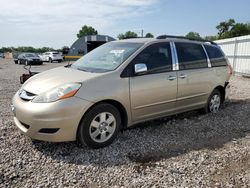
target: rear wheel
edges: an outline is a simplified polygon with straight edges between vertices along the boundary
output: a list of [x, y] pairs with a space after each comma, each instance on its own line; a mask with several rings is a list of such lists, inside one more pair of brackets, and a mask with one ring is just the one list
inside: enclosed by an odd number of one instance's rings
[[17, 64], [19, 64], [20, 66], [21, 63], [19, 59], [17, 62]]
[[91, 148], [99, 148], [104, 147], [110, 144], [114, 141], [117, 136], [121, 126], [121, 119], [119, 111], [112, 105], [106, 103], [102, 103], [95, 106], [89, 111], [86, 114], [80, 124], [78, 128], [77, 136], [77, 140], [78, 144], [82, 145], [86, 145]]
[[208, 102], [206, 106], [206, 110], [205, 108], [206, 112], [218, 113], [216, 112], [218, 112], [222, 102], [221, 94], [219, 90], [215, 89], [210, 96]]

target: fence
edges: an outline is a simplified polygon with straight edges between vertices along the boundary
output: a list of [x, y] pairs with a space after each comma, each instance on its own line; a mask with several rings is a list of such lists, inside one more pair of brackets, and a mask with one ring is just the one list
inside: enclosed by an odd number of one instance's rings
[[250, 75], [250, 35], [245, 36], [233, 38], [220, 40], [215, 41], [222, 49], [228, 58], [230, 63], [233, 68], [235, 73], [237, 74], [246, 75]]

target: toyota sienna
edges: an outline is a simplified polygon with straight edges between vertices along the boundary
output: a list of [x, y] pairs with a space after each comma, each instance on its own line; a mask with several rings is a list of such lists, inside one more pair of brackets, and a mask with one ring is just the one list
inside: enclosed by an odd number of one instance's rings
[[30, 78], [13, 97], [12, 110], [14, 114], [14, 122], [21, 132], [33, 139], [56, 142], [69, 141], [76, 141], [82, 145], [86, 145], [92, 148], [99, 148], [109, 145], [117, 136], [120, 130], [140, 122], [197, 109], [202, 109], [207, 112], [217, 113], [225, 97], [226, 89], [232, 70], [222, 50], [213, 42], [191, 40], [184, 38], [164, 35], [155, 39], [141, 38], [121, 40], [107, 43], [90, 52], [71, 65], [57, 68], [40, 73]]

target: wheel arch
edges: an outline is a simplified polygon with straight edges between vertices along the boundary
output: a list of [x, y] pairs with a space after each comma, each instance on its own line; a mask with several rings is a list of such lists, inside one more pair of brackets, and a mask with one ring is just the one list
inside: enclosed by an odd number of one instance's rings
[[121, 117], [122, 127], [122, 129], [125, 129], [127, 127], [128, 123], [128, 115], [126, 110], [124, 106], [125, 105], [123, 105], [119, 102], [115, 100], [111, 99], [104, 99], [106, 100], [102, 100], [95, 103], [87, 109], [83, 116], [82, 116], [81, 120], [79, 124], [80, 124], [85, 116], [86, 112], [87, 113], [93, 108], [97, 105], [103, 103], [111, 104], [112, 105], [117, 108], [120, 113]]
[[222, 102], [226, 101], [225, 100], [225, 93], [226, 95], [225, 91], [225, 87], [224, 87], [220, 85], [216, 87], [215, 87], [212, 92], [216, 89], [221, 93]]

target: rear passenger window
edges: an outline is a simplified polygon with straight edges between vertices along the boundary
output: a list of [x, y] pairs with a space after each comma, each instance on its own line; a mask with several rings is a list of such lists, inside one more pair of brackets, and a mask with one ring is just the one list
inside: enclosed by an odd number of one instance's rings
[[150, 46], [144, 49], [141, 53], [136, 56], [132, 63], [133, 65], [141, 63], [146, 64], [148, 71], [148, 73], [159, 73], [172, 70], [172, 60], [171, 55], [170, 44], [168, 43], [156, 43], [158, 44], [153, 44]]
[[225, 58], [223, 54], [219, 48], [217, 47], [206, 45], [204, 45], [210, 60], [212, 67], [225, 66], [227, 66], [227, 63]]
[[200, 44], [188, 43], [176, 42], [175, 44], [177, 52], [179, 64], [179, 70], [195, 69], [202, 68], [206, 68], [208, 67], [207, 58], [202, 46]]

